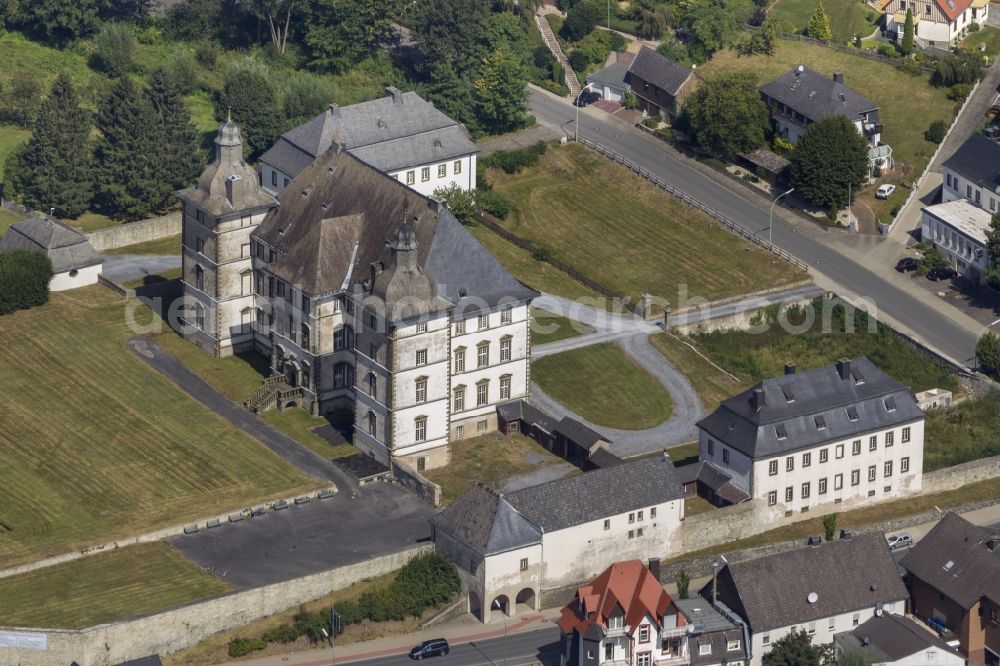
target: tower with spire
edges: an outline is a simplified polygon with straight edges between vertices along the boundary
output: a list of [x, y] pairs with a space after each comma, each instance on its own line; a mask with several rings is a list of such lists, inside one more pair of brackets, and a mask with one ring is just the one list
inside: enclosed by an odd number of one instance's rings
[[182, 279], [184, 298], [184, 335], [213, 356], [222, 357], [253, 347], [253, 323], [258, 316], [255, 305], [250, 235], [268, 212], [277, 206], [277, 200], [261, 188], [256, 171], [243, 160], [243, 142], [239, 128], [227, 112], [227, 119], [220, 125], [215, 141], [215, 159], [202, 173], [196, 186], [176, 193], [182, 204]]

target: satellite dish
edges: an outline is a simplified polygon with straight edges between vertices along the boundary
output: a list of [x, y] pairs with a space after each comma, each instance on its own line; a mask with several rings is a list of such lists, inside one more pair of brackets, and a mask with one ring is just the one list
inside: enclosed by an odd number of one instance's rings
[[811, 604], [815, 604], [818, 600], [818, 595], [814, 592], [810, 592], [807, 597], [807, 601]]
[[876, 605], [875, 610], [875, 615], [879, 617], [883, 616], [883, 606], [882, 602], [878, 602]]

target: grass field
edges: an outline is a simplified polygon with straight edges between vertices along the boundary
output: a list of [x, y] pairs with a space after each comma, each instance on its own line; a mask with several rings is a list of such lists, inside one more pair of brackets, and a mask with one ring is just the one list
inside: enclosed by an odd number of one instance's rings
[[532, 377], [548, 395], [579, 415], [595, 424], [614, 428], [640, 430], [654, 427], [669, 418], [672, 408], [671, 402], [662, 385], [614, 343], [602, 343], [541, 358], [532, 364]]
[[8, 210], [0, 207], [0, 236], [2, 236], [12, 224], [13, 224], [23, 218], [10, 210]]
[[[880, 15], [860, 0], [822, 0], [824, 10], [829, 20], [834, 41], [845, 42], [857, 35], [866, 38], [877, 29], [876, 22]], [[787, 32], [801, 33], [806, 27], [820, 0], [775, 0], [769, 11], [769, 16], [789, 24]]]
[[778, 40], [775, 54], [771, 56], [738, 57], [734, 51], [728, 50], [717, 52], [710, 62], [699, 68], [702, 77], [709, 78], [717, 73], [747, 68], [757, 72], [761, 84], [803, 64], [825, 75], [843, 71], [846, 85], [880, 105], [880, 119], [886, 126], [881, 139], [892, 147], [895, 160], [914, 167], [913, 178], [921, 173], [937, 146], [923, 139], [923, 133], [934, 120], [941, 120], [949, 124], [955, 113], [955, 103], [947, 99], [947, 89], [931, 87], [926, 76], [914, 77], [883, 63], [828, 48], [795, 41]]
[[[493, 489], [501, 490], [505, 480], [512, 476], [532, 471], [541, 465], [561, 462], [559, 458], [531, 439], [522, 435], [505, 435], [495, 432], [483, 436], [457, 441], [451, 446], [451, 462], [447, 466], [423, 472], [427, 478], [442, 487], [442, 503], [450, 504], [477, 481]], [[529, 456], [534, 462], [529, 463]]]
[[70, 220], [66, 220], [66, 223], [79, 229], [85, 233], [115, 226], [122, 223], [99, 213], [91, 212], [86, 212], [76, 219]]
[[124, 343], [130, 336], [122, 302], [107, 290], [96, 286], [52, 295], [50, 304], [0, 318], [0, 333], [6, 342], [0, 350], [0, 376], [5, 378], [0, 434], [0, 564], [5, 566], [160, 527], [236, 507], [270, 495], [298, 493], [317, 485], [255, 441], [194, 401], [128, 351]]
[[976, 459], [1000, 455], [1000, 406], [992, 396], [985, 396], [980, 398], [968, 400], [949, 408], [930, 412], [925, 425], [925, 442], [923, 472], [927, 472]]
[[181, 238], [179, 234], [157, 240], [125, 246], [118, 248], [110, 249], [102, 251], [103, 254], [113, 255], [128, 254], [181, 255]]
[[179, 278], [182, 276], [182, 268], [178, 267], [173, 269], [161, 271], [155, 274], [150, 274], [123, 282], [123, 286], [127, 288], [138, 288], [144, 286]]
[[537, 308], [531, 308], [531, 341], [533, 345], [539, 345], [579, 336], [594, 332], [593, 328], [587, 325], [569, 318], [557, 315], [549, 311]]
[[494, 187], [514, 200], [520, 210], [503, 224], [514, 233], [552, 251], [558, 257], [598, 283], [637, 302], [642, 291], [677, 303], [679, 287], [686, 285], [690, 296], [711, 299], [745, 293], [763, 285], [779, 285], [802, 278], [802, 274], [791, 266], [755, 249], [748, 249], [745, 243], [702, 213], [670, 197], [632, 173], [579, 145], [551, 146], [537, 165], [514, 175], [492, 171], [488, 174]]
[[230, 585], [206, 572], [163, 542], [155, 542], [130, 546], [70, 562], [7, 578], [0, 579], [0, 626], [43, 627], [80, 629], [127, 618], [215, 596], [233, 589]]
[[983, 27], [978, 31], [970, 34], [961, 42], [960, 46], [978, 53], [982, 44], [987, 45], [984, 54], [992, 58], [1000, 54], [1000, 29], [993, 27]]
[[682, 373], [688, 378], [699, 397], [703, 407], [709, 411], [714, 410], [720, 402], [748, 388], [752, 382], [748, 380], [736, 381], [700, 356], [688, 346], [690, 340], [667, 333], [660, 333], [650, 336], [651, 343]]
[[2, 177], [4, 166], [9, 156], [23, 143], [29, 139], [31, 131], [12, 124], [0, 124], [0, 177]]

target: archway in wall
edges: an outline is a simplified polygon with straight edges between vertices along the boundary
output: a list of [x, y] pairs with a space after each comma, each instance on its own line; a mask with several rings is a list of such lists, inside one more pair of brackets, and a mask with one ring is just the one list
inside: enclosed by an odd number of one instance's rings
[[503, 616], [511, 617], [512, 613], [509, 597], [505, 595], [499, 595], [492, 600], [487, 611], [491, 620], [502, 620]]
[[519, 612], [525, 610], [537, 611], [537, 596], [533, 588], [528, 587], [523, 589], [516, 594], [515, 603]]

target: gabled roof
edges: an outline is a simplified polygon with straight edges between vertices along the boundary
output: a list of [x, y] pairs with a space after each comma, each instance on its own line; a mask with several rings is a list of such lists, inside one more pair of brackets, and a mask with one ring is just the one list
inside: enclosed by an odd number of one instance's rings
[[599, 444], [603, 442], [609, 442], [608, 438], [588, 427], [579, 421], [567, 416], [562, 418], [556, 427], [556, 433], [586, 449], [591, 450]]
[[912, 574], [957, 603], [964, 609], [969, 609], [984, 596], [996, 604], [1000, 602], [1000, 530], [993, 530], [974, 525], [955, 513], [946, 513], [929, 533], [917, 542], [899, 563]]
[[[721, 403], [719, 407], [698, 423], [698, 427], [713, 437], [754, 459], [766, 458], [787, 452], [812, 447], [830, 441], [840, 441], [869, 432], [916, 421], [925, 417], [911, 391], [881, 370], [864, 356], [850, 360], [844, 359], [833, 365], [767, 379], [756, 386]], [[760, 404], [755, 390], [761, 390], [765, 404]]]
[[673, 96], [677, 95], [683, 85], [693, 76], [693, 72], [647, 47], [643, 46], [629, 67], [628, 72], [657, 87]]
[[718, 496], [732, 504], [736, 504], [748, 500], [750, 495], [734, 485], [730, 476], [713, 465], [705, 461], [699, 461], [692, 464], [684, 465], [677, 468], [679, 477], [684, 484], [698, 482], [703, 484]]
[[520, 514], [498, 493], [478, 482], [453, 503], [430, 520], [435, 527], [483, 556], [493, 555], [540, 542], [542, 533], [540, 528]]
[[[600, 628], [602, 636], [608, 625], [608, 618], [620, 611], [624, 616], [624, 625], [628, 627], [630, 635], [634, 633], [642, 619], [648, 616], [660, 627], [663, 622], [663, 616], [672, 605], [672, 601], [659, 582], [638, 559], [612, 564], [589, 585], [578, 588], [573, 600], [562, 609], [558, 624], [565, 635], [574, 631], [584, 636], [595, 628]], [[683, 614], [678, 613], [678, 624], [682, 626], [685, 622]]]
[[385, 97], [344, 107], [334, 106], [281, 136], [274, 146], [262, 155], [260, 161], [272, 166], [294, 178], [316, 158], [323, 154], [337, 141], [342, 142], [348, 150], [370, 165], [382, 171], [393, 171], [403, 167], [437, 162], [476, 153], [476, 149], [464, 127], [441, 112], [414, 92], [403, 93], [393, 88], [387, 88]]
[[619, 62], [615, 62], [592, 73], [585, 78], [588, 83], [597, 83], [623, 87], [627, 87], [626, 76], [629, 68], [625, 63]]
[[861, 115], [877, 110], [878, 105], [841, 83], [802, 65], [771, 81], [760, 86], [761, 93], [770, 98], [784, 104], [813, 121], [818, 121], [838, 115], [847, 115], [853, 122]]
[[17, 249], [40, 252], [47, 255], [52, 263], [54, 273], [62, 273], [103, 263], [103, 259], [95, 251], [84, 234], [46, 215], [33, 212], [29, 217], [13, 224], [0, 239], [0, 251]]
[[[906, 599], [908, 594], [882, 532], [875, 532], [821, 544], [817, 547], [804, 547], [755, 559], [727, 564], [719, 573], [718, 599], [743, 617], [754, 633], [805, 623], [840, 614], [874, 608], [877, 603], [888, 603]], [[817, 594], [815, 603], [809, 601], [811, 592]], [[708, 595], [711, 581], [701, 592]]]
[[972, 0], [933, 0], [937, 6], [948, 19], [949, 22], [953, 21], [972, 4]]
[[995, 192], [1000, 185], [1000, 145], [977, 132], [968, 139], [958, 148], [954, 154], [945, 161], [943, 166], [981, 187], [985, 187]]
[[845, 632], [835, 635], [834, 641], [844, 648], [862, 651], [872, 657], [872, 663], [887, 662], [894, 662], [927, 650], [931, 648], [937, 648], [946, 652], [954, 653], [953, 649], [944, 641], [909, 618], [899, 615], [885, 613], [880, 616], [874, 616], [850, 632]]

